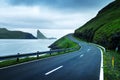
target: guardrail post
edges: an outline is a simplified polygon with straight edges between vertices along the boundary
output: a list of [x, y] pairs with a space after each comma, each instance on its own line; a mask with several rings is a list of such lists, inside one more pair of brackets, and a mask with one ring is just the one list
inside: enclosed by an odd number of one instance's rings
[[52, 55], [52, 52], [50, 50], [50, 55]]
[[34, 53], [30, 53], [22, 54], [18, 53], [14, 55], [11, 55], [0, 57], [0, 60], [6, 60], [10, 58], [11, 59], [15, 59], [17, 63], [18, 62], [19, 62], [21, 57], [24, 57], [29, 58], [29, 56], [36, 56], [37, 59], [39, 59], [40, 55], [43, 54], [48, 54], [53, 55], [55, 53], [56, 54], [60, 54], [64, 52], [69, 52], [74, 49], [70, 48], [66, 49], [68, 48], [65, 49], [59, 49], [47, 51], [41, 52], [37, 51]]
[[37, 51], [37, 60], [39, 57], [39, 51]]
[[19, 57], [20, 53], [17, 53], [17, 62], [19, 62]]
[[65, 52], [68, 53], [70, 51], [67, 49], [65, 49]]
[[66, 52], [65, 48], [64, 50], [64, 54]]
[[70, 52], [72, 51], [72, 48], [71, 48], [67, 51]]
[[53, 49], [50, 49], [50, 55], [52, 55], [52, 54], [51, 50]]
[[67, 49], [64, 49], [64, 53], [68, 52], [67, 51]]
[[60, 52], [65, 53], [66, 53], [66, 49], [63, 49], [64, 50]]

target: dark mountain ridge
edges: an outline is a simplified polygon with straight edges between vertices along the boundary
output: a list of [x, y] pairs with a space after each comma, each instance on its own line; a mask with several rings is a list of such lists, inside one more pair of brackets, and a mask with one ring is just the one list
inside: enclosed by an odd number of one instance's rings
[[37, 38], [32, 35], [32, 34], [20, 31], [10, 31], [5, 28], [0, 28], [0, 39], [35, 39]]

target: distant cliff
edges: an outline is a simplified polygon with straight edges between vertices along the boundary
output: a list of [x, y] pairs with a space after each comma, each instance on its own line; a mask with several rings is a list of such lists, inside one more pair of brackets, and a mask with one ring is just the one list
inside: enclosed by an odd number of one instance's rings
[[37, 39], [47, 39], [47, 37], [42, 34], [38, 29], [37, 31]]
[[35, 39], [37, 38], [32, 35], [32, 34], [20, 31], [10, 31], [5, 28], [0, 28], [0, 39]]

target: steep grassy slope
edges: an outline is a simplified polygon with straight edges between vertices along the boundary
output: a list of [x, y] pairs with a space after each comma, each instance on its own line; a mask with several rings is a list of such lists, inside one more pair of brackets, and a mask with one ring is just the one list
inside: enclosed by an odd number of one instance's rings
[[4, 28], [0, 28], [0, 39], [36, 39], [32, 34], [19, 31], [10, 31]]
[[75, 36], [85, 40], [91, 42], [97, 43], [104, 46], [105, 47], [110, 49], [114, 49], [114, 51], [116, 47], [118, 47], [120, 52], [120, 0], [117, 0], [111, 3], [100, 11], [99, 11], [98, 15], [94, 18], [78, 29], [76, 30], [74, 34]]
[[78, 44], [72, 41], [68, 38], [65, 36], [61, 38], [55, 42], [51, 45], [50, 44], [49, 48], [54, 49], [60, 49], [63, 48], [61, 49], [68, 48], [73, 48], [78, 46]]

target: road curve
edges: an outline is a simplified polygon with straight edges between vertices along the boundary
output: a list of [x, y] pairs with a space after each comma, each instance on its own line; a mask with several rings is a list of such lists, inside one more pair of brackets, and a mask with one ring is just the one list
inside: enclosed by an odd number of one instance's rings
[[101, 53], [99, 49], [95, 46], [91, 44], [85, 42], [81, 42], [77, 40], [70, 35], [68, 35], [68, 39], [69, 38], [80, 45], [81, 47], [81, 49], [77, 51], [66, 54], [53, 57], [52, 57], [45, 59], [39, 60], [24, 64], [12, 67], [1, 69], [0, 70], [0, 79], [3, 80], [99, 80], [100, 70], [101, 57]]

